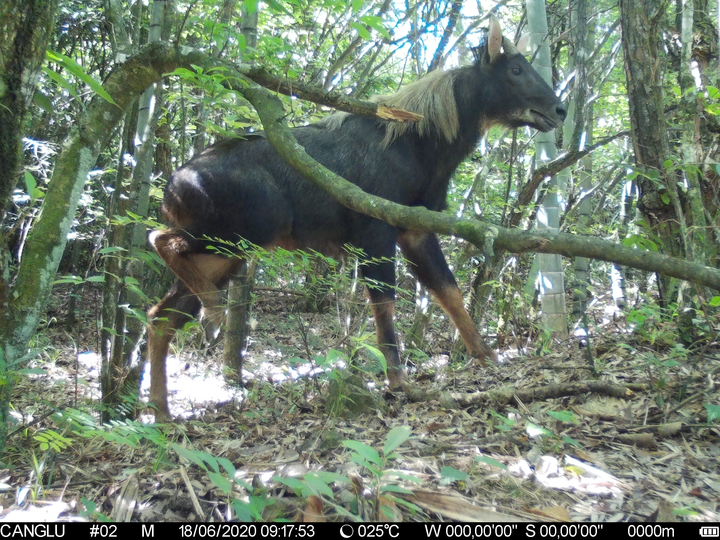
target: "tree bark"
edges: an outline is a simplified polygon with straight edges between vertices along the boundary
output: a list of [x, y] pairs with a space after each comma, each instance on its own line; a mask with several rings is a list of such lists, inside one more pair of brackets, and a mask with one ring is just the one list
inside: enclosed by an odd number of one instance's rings
[[[225, 368], [225, 379], [238, 385], [242, 386], [242, 370], [244, 353], [249, 333], [249, 320], [251, 309], [253, 280], [255, 265], [255, 260], [245, 259], [242, 265], [231, 279], [228, 288], [228, 308], [225, 323], [225, 333], [223, 347], [223, 360]], [[259, 5], [253, 13], [249, 13], [244, 4], [241, 9], [242, 25], [242, 31], [247, 48], [255, 49], [257, 45], [258, 19]], [[233, 11], [227, 3], [228, 10], [224, 10], [229, 21]]]
[[[33, 97], [38, 73], [45, 58], [46, 49], [53, 30], [58, 0], [3, 0], [0, 5], [0, 222], [2, 221], [17, 183], [21, 162], [21, 144], [27, 108]], [[7, 434], [9, 406], [13, 384], [7, 369], [13, 369], [18, 356], [7, 351], [4, 343], [0, 341], [0, 435], [0, 454], [4, 451]], [[13, 291], [9, 289], [11, 257], [6, 248], [5, 241], [0, 235], [0, 313], [6, 312], [8, 306], [14, 299]], [[4, 322], [0, 314], [0, 325]]]
[[17, 182], [20, 163], [21, 142], [23, 135], [23, 124], [28, 104], [32, 102], [38, 74], [45, 57], [45, 53], [54, 26], [58, 0], [4, 0], [0, 5], [0, 124], [1, 128], [0, 133], [0, 220], [4, 214], [7, 203]]
[[[663, 252], [678, 257], [683, 256], [682, 235], [679, 226], [680, 217], [668, 197], [677, 191], [677, 179], [673, 169], [664, 166], [669, 154], [668, 127], [666, 123], [663, 102], [663, 81], [665, 73], [665, 56], [660, 37], [660, 23], [667, 10], [670, 0], [620, 0], [620, 6], [624, 63], [629, 104], [632, 141], [639, 174], [636, 179], [640, 190], [639, 209], [650, 228], [650, 232], [661, 239]], [[661, 279], [660, 286], [664, 301], [672, 301], [671, 294], [672, 286], [670, 280]]]

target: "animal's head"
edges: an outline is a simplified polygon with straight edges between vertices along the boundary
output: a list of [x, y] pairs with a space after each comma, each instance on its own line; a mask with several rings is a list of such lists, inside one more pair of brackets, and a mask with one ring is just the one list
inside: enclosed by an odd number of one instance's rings
[[486, 43], [474, 50], [476, 57], [476, 63], [472, 70], [473, 77], [482, 78], [484, 123], [488, 126], [494, 124], [500, 124], [512, 127], [530, 126], [541, 131], [546, 132], [559, 127], [566, 117], [566, 109], [558, 97], [522, 54], [529, 40], [529, 35], [523, 36], [517, 46], [503, 36], [499, 23], [491, 14]]

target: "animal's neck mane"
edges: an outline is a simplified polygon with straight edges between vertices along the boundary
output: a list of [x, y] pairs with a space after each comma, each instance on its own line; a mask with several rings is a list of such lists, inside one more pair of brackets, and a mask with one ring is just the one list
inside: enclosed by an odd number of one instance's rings
[[[393, 107], [399, 108], [422, 115], [423, 119], [417, 122], [386, 122], [386, 129], [385, 145], [389, 145], [398, 138], [408, 133], [415, 133], [422, 137], [436, 133], [450, 144], [457, 138], [460, 126], [454, 91], [454, 83], [459, 71], [458, 69], [449, 71], [436, 70], [416, 81], [403, 87], [394, 94], [372, 96], [370, 101]], [[350, 113], [336, 113], [324, 119], [320, 123], [331, 129], [338, 129]]]
[[454, 91], [454, 83], [458, 70], [446, 71], [437, 70], [416, 81], [403, 87], [394, 94], [373, 96], [371, 101], [402, 109], [422, 115], [423, 119], [417, 122], [388, 122], [385, 143], [389, 144], [396, 139], [409, 132], [414, 132], [423, 137], [435, 133], [441, 135], [448, 143], [452, 143], [456, 138], [459, 130], [459, 119]]

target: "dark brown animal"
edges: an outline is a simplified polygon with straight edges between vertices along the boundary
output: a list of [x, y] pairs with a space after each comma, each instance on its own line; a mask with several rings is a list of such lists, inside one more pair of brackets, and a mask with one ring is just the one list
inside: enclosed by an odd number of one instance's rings
[[[203, 309], [206, 320], [217, 327], [223, 319], [221, 290], [241, 263], [241, 258], [224, 257], [208, 249], [214, 238], [235, 242], [242, 239], [266, 248], [311, 249], [330, 254], [339, 252], [346, 243], [360, 249], [368, 259], [393, 258], [397, 244], [421, 283], [431, 291], [454, 322], [470, 354], [478, 359], [495, 359], [495, 353], [483, 341], [463, 305], [462, 296], [434, 234], [397, 228], [346, 208], [324, 192], [302, 178], [279, 157], [263, 136], [232, 140], [216, 143], [176, 171], [167, 184], [162, 211], [173, 228], [151, 232], [148, 240], [179, 280], [162, 301], [150, 310], [148, 354], [151, 364], [150, 400], [158, 419], [168, 419], [165, 360], [174, 331]], [[430, 74], [393, 95], [376, 98], [379, 102], [421, 114], [424, 120], [413, 124], [388, 123], [367, 117], [338, 113], [317, 124], [295, 129], [294, 136], [313, 158], [367, 192], [404, 205], [443, 210], [451, 175], [491, 125], [528, 126], [547, 132], [561, 124], [566, 113], [562, 103], [512, 43], [502, 35], [498, 22], [492, 17], [486, 43], [476, 50], [476, 61], [472, 66]], [[393, 262], [360, 265], [368, 290], [376, 323], [378, 343], [387, 361], [391, 387], [400, 386], [403, 376], [393, 321], [395, 272]]]

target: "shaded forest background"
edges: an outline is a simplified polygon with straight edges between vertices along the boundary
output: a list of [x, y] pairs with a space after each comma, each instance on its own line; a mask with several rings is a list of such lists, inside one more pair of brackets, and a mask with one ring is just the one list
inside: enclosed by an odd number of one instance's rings
[[[29, 0], [4, 2], [0, 10], [0, 125], [0, 234], [0, 438], [8, 465], [32, 470], [24, 480], [38, 496], [52, 481], [39, 463], [69, 450], [75, 437], [95, 437], [107, 444], [151, 444], [177, 459], [188, 459], [210, 474], [212, 485], [229, 499], [225, 516], [267, 520], [259, 499], [237, 497], [227, 456], [188, 449], [183, 435], [170, 440], [133, 419], [142, 411], [146, 309], [164, 294], [174, 278], [145, 243], [148, 228], [158, 228], [162, 190], [171, 172], [215, 141], [264, 129], [254, 109], [232, 86], [227, 66], [282, 96], [290, 126], [316, 122], [338, 106], [352, 111], [372, 95], [389, 93], [431, 71], [470, 63], [493, 11], [510, 37], [531, 33], [530, 58], [569, 107], [565, 126], [550, 134], [494, 128], [452, 180], [447, 213], [507, 228], [571, 233], [614, 242], [638, 251], [656, 252], [717, 271], [720, 217], [718, 9], [707, 0], [648, 1], [464, 1], [218, 0], [127, 2], [116, 0], [81, 2]], [[641, 361], [658, 414], [677, 413], [685, 395], [670, 389], [669, 373], [701, 365], [709, 380], [697, 390], [697, 420], [717, 436], [718, 292], [710, 287], [670, 278], [666, 273], [634, 270], [614, 263], [549, 254], [512, 253], [447, 236], [443, 247], [478, 327], [504, 358], [555, 358], [560, 350], [584, 363], [593, 378], [601, 378], [613, 340]], [[344, 260], [281, 251], [255, 254], [251, 271], [235, 277], [228, 295], [231, 308], [223, 341], [212, 348], [203, 345], [201, 324], [192, 322], [180, 333], [175, 356], [225, 366], [226, 379], [237, 381], [242, 357], [251, 367], [271, 359], [290, 366], [285, 372], [311, 380], [298, 403], [320, 395], [331, 417], [347, 413], [336, 401], [363, 402], [334, 368], [353, 364], [365, 380], [384, 377], [369, 311], [351, 256]], [[412, 374], [463, 362], [462, 347], [448, 321], [399, 259], [398, 326]], [[410, 431], [386, 428], [381, 462], [364, 447], [347, 445], [367, 472], [375, 467], [378, 491], [391, 453], [410, 437]], [[305, 513], [325, 514], [332, 496], [312, 482], [330, 486], [338, 478], [305, 479], [302, 486], [286, 484], [306, 501]], [[76, 377], [63, 403], [44, 398], [60, 364]], [[78, 389], [87, 362], [99, 370], [100, 391]], [[379, 498], [373, 510], [411, 507]]]

